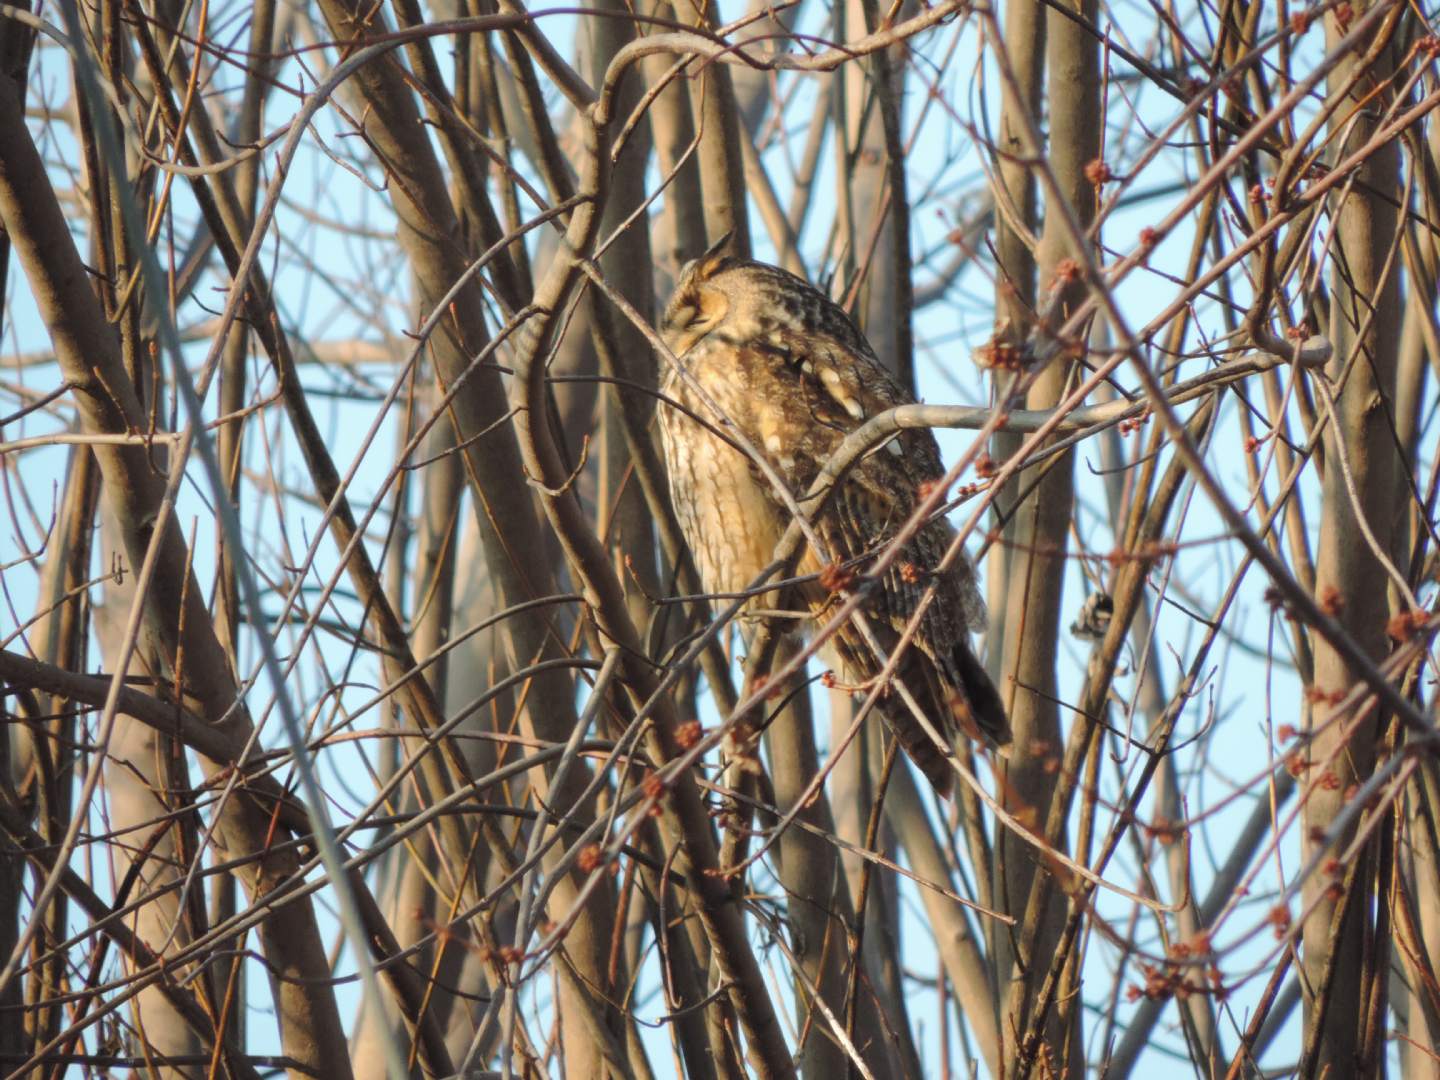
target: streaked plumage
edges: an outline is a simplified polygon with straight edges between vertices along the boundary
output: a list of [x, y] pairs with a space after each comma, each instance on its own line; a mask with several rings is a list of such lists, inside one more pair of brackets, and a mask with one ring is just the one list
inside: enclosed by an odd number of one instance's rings
[[[661, 322], [662, 337], [704, 391], [703, 397], [672, 368], [663, 379], [663, 394], [721, 430], [741, 433], [767, 460], [795, 496], [803, 494], [847, 434], [876, 413], [912, 400], [887, 371], [842, 310], [798, 277], [773, 266], [712, 253], [685, 266]], [[1008, 721], [996, 689], [971, 650], [968, 633], [983, 628], [985, 615], [972, 564], [963, 557], [937, 577], [934, 572], [955, 534], [943, 519], [924, 524], [862, 608], [882, 645], [891, 648], [931, 582], [939, 589], [897, 674], [936, 728], [952, 740], [959, 731], [1003, 747], [1010, 741]], [[790, 516], [763, 472], [739, 449], [674, 406], [661, 404], [659, 418], [675, 508], [707, 592], [726, 593], [744, 590], [770, 561]], [[859, 573], [908, 519], [924, 485], [944, 476], [937, 445], [930, 431], [904, 431], [854, 465], [814, 526], [826, 550], [806, 552], [802, 573], [861, 558]], [[942, 794], [951, 792], [954, 772], [896, 693], [881, 701], [881, 710], [905, 750]], [[877, 674], [881, 664], [852, 623], [833, 639], [846, 683], [862, 683]], [[839, 595], [812, 584], [803, 598], [817, 618], [840, 600]], [[718, 418], [704, 399], [705, 395], [720, 409]]]

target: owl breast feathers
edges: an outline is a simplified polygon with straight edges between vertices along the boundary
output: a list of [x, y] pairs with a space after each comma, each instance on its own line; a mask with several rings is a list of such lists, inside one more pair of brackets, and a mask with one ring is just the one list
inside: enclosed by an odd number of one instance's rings
[[[671, 366], [663, 380], [659, 422], [675, 509], [706, 591], [720, 594], [744, 591], [770, 562], [791, 518], [780, 492], [740, 444], [752, 446], [795, 497], [805, 493], [847, 434], [878, 413], [913, 400], [881, 365], [867, 342], [840, 308], [799, 278], [776, 267], [712, 253], [685, 266], [661, 322], [662, 337], [690, 378]], [[973, 566], [963, 552], [942, 570], [939, 565], [956, 534], [939, 517], [924, 524], [866, 594], [863, 612], [880, 647], [889, 655], [931, 584], [937, 591], [894, 675], [948, 743], [960, 732], [1003, 749], [1010, 741], [1009, 724], [998, 692], [970, 647], [968, 633], [983, 628], [985, 616]], [[912, 514], [926, 486], [944, 477], [936, 440], [928, 430], [906, 430], [855, 463], [812, 525], [824, 550], [807, 549], [800, 565], [802, 575], [838, 564], [862, 575]], [[882, 692], [879, 708], [901, 745], [942, 795], [954, 788], [949, 748], [938, 746], [910, 712], [899, 693]], [[851, 621], [829, 643], [850, 684], [865, 684], [880, 672], [883, 662]], [[817, 623], [843, 599], [814, 581], [801, 592]]]

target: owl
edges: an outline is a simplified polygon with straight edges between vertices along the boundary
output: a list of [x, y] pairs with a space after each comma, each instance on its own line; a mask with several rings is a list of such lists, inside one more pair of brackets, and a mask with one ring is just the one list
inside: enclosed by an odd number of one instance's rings
[[[690, 378], [671, 366], [663, 380], [659, 424], [676, 513], [707, 593], [721, 594], [745, 591], [768, 564], [791, 519], [781, 495], [735, 436], [740, 434], [796, 497], [804, 495], [846, 435], [877, 413], [914, 400], [880, 364], [869, 344], [839, 307], [798, 277], [771, 265], [726, 256], [722, 244], [685, 266], [661, 319], [662, 338]], [[956, 534], [939, 516], [925, 523], [880, 577], [865, 588], [864, 616], [888, 656], [930, 585], [938, 590], [894, 674], [937, 730], [951, 740], [961, 733], [1003, 750], [1011, 740], [1009, 724], [999, 693], [969, 645], [969, 633], [984, 627], [985, 615], [974, 567], [964, 555], [942, 570], [939, 565]], [[816, 626], [843, 602], [847, 587], [860, 587], [869, 566], [908, 520], [927, 486], [944, 476], [936, 440], [929, 430], [905, 430], [854, 464], [812, 525], [822, 550], [806, 547], [799, 574], [817, 575], [799, 589]], [[948, 749], [937, 746], [892, 687], [882, 688], [878, 708], [905, 751], [940, 793], [949, 796], [955, 782]], [[883, 665], [852, 620], [827, 643], [848, 684], [868, 687]], [[751, 608], [773, 606], [773, 595], [751, 599]]]

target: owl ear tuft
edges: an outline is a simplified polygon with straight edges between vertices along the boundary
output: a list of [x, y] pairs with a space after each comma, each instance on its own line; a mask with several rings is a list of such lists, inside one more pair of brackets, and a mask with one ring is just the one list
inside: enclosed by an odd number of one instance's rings
[[724, 234], [708, 248], [706, 252], [696, 261], [697, 265], [698, 277], [703, 280], [718, 270], [721, 264], [733, 254], [732, 243], [735, 234], [733, 228]]

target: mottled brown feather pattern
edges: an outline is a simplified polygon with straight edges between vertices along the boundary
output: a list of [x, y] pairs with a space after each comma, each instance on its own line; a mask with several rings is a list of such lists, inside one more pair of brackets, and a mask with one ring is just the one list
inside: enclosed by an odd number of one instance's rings
[[[912, 399], [883, 366], [843, 311], [804, 281], [774, 266], [711, 254], [686, 266], [661, 321], [662, 336], [704, 394], [672, 368], [663, 379], [663, 394], [724, 430], [744, 435], [796, 496], [803, 495], [846, 436], [868, 418]], [[1011, 736], [998, 693], [971, 651], [968, 634], [984, 626], [984, 607], [968, 557], [935, 573], [955, 534], [940, 518], [923, 526], [867, 596], [864, 612], [882, 646], [891, 650], [931, 584], [938, 590], [896, 675], [939, 731], [951, 740], [960, 731], [1003, 748]], [[790, 518], [783, 501], [755, 462], [679, 409], [661, 405], [659, 420], [677, 514], [707, 591], [728, 594], [746, 589], [770, 560]], [[915, 509], [923, 486], [944, 476], [935, 437], [927, 430], [909, 430], [867, 455], [851, 469], [814, 525], [825, 550], [807, 552], [800, 569], [811, 572], [834, 562], [873, 558], [894, 536]], [[950, 793], [954, 775], [943, 755], [896, 694], [882, 700], [882, 713], [911, 757], [940, 791]], [[833, 643], [849, 682], [863, 682], [879, 672], [880, 662], [852, 624], [841, 629]], [[816, 586], [804, 598], [818, 618], [841, 599]]]

